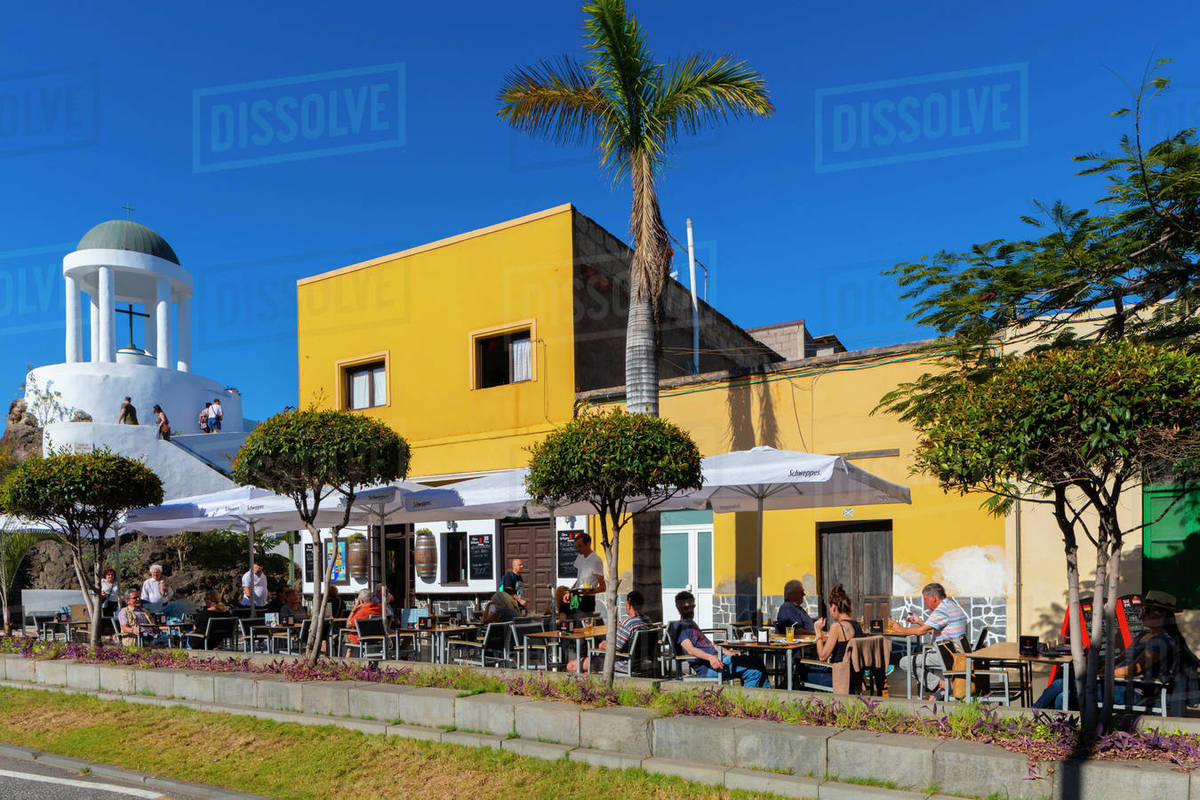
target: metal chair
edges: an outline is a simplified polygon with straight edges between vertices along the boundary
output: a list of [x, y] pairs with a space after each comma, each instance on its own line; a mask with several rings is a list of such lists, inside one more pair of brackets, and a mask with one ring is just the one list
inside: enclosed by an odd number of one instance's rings
[[248, 653], [254, 652], [254, 646], [257, 639], [261, 639], [265, 643], [269, 643], [269, 635], [261, 634], [256, 637], [253, 634], [253, 627], [265, 625], [265, 618], [261, 617], [237, 617], [238, 621], [238, 649]]
[[652, 625], [633, 630], [626, 652], [617, 651], [616, 655], [618, 659], [614, 671], [619, 674], [631, 677], [643, 677], [658, 678], [663, 675], [663, 650], [660, 644], [663, 633], [663, 625]]
[[529, 633], [543, 633], [546, 627], [541, 619], [535, 620], [520, 620], [512, 623], [512, 630], [518, 668], [529, 669], [531, 656], [540, 656], [541, 665], [544, 669], [549, 669], [549, 645], [543, 640], [531, 640], [527, 638]]
[[291, 628], [272, 632], [270, 643], [272, 653], [282, 653], [288, 655], [301, 654], [308, 639], [310, 627], [310, 619], [304, 618], [298, 630]]
[[724, 670], [718, 671], [716, 675], [702, 676], [689, 671], [685, 675], [684, 666], [691, 666], [692, 656], [685, 654], [679, 644], [679, 633], [682, 627], [677, 620], [663, 630], [662, 634], [670, 651], [675, 673], [675, 679], [687, 682], [711, 682], [720, 684], [724, 683]]
[[478, 659], [460, 657], [454, 659], [458, 663], [476, 664], [481, 667], [502, 665], [507, 666], [513, 664], [512, 640], [513, 622], [493, 622], [486, 625], [479, 640], [473, 641], [458, 639], [450, 639], [447, 644], [452, 655], [456, 650], [461, 651], [474, 652]]
[[388, 644], [389, 636], [385, 621], [381, 616], [354, 620], [356, 641], [346, 641], [343, 646], [348, 657], [351, 649], [357, 651], [357, 656], [364, 659], [383, 660], [388, 657]]
[[203, 632], [185, 632], [182, 637], [185, 649], [195, 649], [210, 650], [217, 649], [217, 645], [233, 641], [238, 624], [237, 617], [209, 617], [207, 621]]

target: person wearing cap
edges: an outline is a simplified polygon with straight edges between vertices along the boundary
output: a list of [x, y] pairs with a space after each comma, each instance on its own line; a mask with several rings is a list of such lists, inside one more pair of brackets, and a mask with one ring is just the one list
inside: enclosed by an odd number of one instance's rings
[[[1159, 590], [1148, 591], [1142, 601], [1142, 618], [1146, 628], [1127, 648], [1121, 660], [1114, 668], [1113, 678], [1143, 677], [1147, 680], [1169, 679], [1180, 651], [1188, 648], [1177, 626], [1174, 615], [1178, 610], [1175, 596]], [[1064, 682], [1061, 677], [1051, 682], [1034, 704], [1034, 708], [1060, 708]], [[1114, 706], [1126, 703], [1127, 685], [1118, 681], [1114, 686]], [[1097, 686], [1097, 696], [1102, 690], [1102, 684]]]
[[481, 620], [484, 623], [513, 621], [520, 608], [515, 593], [515, 586], [506, 584], [489, 599]]

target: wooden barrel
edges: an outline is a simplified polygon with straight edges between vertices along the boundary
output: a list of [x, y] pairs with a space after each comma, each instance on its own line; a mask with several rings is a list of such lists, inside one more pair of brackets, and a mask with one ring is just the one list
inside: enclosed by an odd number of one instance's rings
[[350, 577], [357, 581], [364, 582], [368, 579], [370, 562], [370, 551], [368, 541], [359, 539], [348, 543], [347, 550], [347, 564]]
[[437, 545], [435, 536], [427, 529], [416, 532], [414, 548], [414, 563], [417, 577], [426, 581], [432, 581], [436, 579], [437, 573]]

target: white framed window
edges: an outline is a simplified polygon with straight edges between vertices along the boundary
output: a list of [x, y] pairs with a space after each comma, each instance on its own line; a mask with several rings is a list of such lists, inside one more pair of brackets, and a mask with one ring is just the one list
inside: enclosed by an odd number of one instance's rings
[[529, 381], [533, 379], [533, 341], [530, 327], [489, 335], [479, 335], [474, 338], [475, 377], [474, 387], [479, 389]]
[[384, 362], [373, 362], [344, 367], [345, 407], [352, 410], [363, 409], [387, 405], [387, 370]]

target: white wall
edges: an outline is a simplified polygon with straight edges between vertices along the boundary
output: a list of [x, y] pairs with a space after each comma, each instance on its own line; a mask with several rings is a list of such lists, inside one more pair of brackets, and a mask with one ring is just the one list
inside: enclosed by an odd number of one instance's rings
[[[198, 375], [138, 364], [81, 362], [49, 365], [33, 369], [29, 375], [40, 391], [62, 393], [59, 402], [68, 407], [85, 411], [98, 423], [116, 423], [124, 396], [129, 396], [137, 410], [139, 422], [150, 431], [155, 431], [152, 409], [155, 404], [162, 406], [175, 433], [199, 433], [197, 418], [205, 403], [219, 397], [224, 411], [223, 431], [238, 432], [243, 430], [242, 399], [215, 381]], [[31, 406], [34, 398], [27, 389], [26, 400]]]
[[231, 488], [235, 486], [232, 480], [208, 466], [183, 449], [157, 438], [157, 429], [149, 425], [134, 426], [111, 423], [79, 423], [65, 422], [48, 425], [43, 431], [43, 444], [46, 451], [52, 448], [66, 448], [79, 453], [103, 446], [126, 457], [139, 458], [160, 477], [163, 483], [164, 500]]

